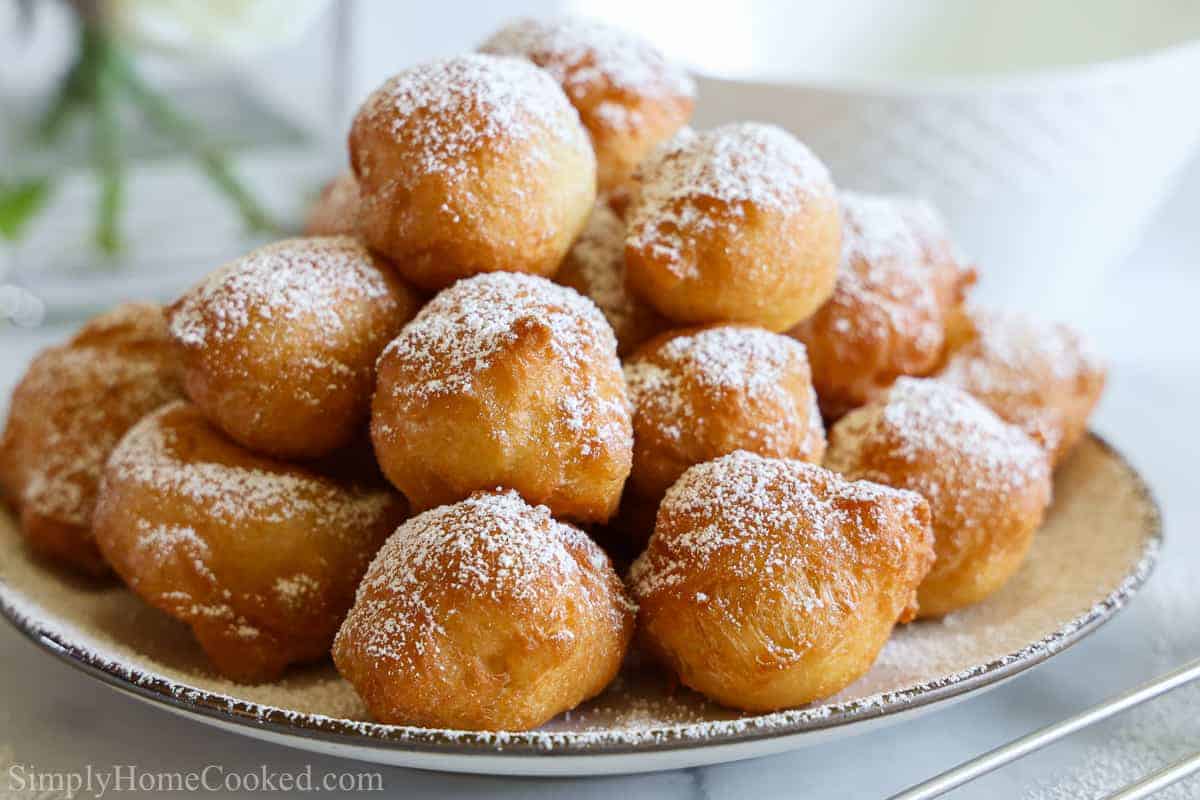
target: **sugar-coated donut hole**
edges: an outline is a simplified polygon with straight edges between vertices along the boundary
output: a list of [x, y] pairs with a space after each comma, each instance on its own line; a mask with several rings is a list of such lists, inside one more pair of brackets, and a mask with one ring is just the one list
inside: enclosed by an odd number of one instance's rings
[[371, 427], [375, 453], [384, 472], [419, 511], [463, 499], [475, 491], [501, 486], [518, 490], [528, 501], [547, 505], [557, 516], [582, 522], [602, 522], [613, 514], [630, 467], [632, 443], [628, 403], [612, 330], [596, 306], [573, 290], [535, 276], [512, 273], [491, 273], [466, 279], [438, 294], [385, 350], [379, 360]]
[[801, 705], [836, 693], [869, 670], [897, 620], [910, 618], [915, 591], [933, 560], [928, 504], [919, 495], [865, 482], [851, 482], [819, 466], [792, 460], [768, 458], [740, 451], [690, 468], [670, 489], [659, 508], [655, 530], [647, 548], [632, 567], [630, 581], [638, 609], [639, 636], [644, 645], [686, 685], [727, 706], [750, 711], [767, 711]]
[[971, 308], [953, 315], [949, 330], [946, 361], [937, 376], [971, 394], [1004, 419], [1022, 429], [1048, 452], [1052, 465], [1058, 465], [1086, 432], [1087, 422], [1102, 393], [1106, 378], [1106, 366], [1083, 335], [1065, 325], [1037, 320], [1024, 314]]
[[177, 401], [142, 419], [119, 443], [106, 465], [95, 512], [95, 534], [101, 552], [128, 586], [145, 601], [189, 625], [208, 658], [222, 675], [249, 683], [275, 680], [289, 664], [323, 659], [367, 565], [385, 539], [407, 515], [405, 500], [383, 483], [363, 484], [253, 454], [223, 436], [194, 405]]
[[1001, 588], [1019, 568], [1042, 521], [1051, 496], [1050, 468], [1044, 452], [1020, 430], [1006, 423], [971, 396], [950, 385], [931, 379], [900, 378], [888, 392], [872, 403], [846, 415], [830, 429], [826, 466], [852, 477], [919, 492], [930, 501], [937, 560], [918, 593], [921, 617], [938, 617], [980, 601]]
[[384, 262], [351, 237], [291, 239], [262, 247], [213, 273], [169, 308], [170, 328], [183, 356], [187, 395], [232, 439], [255, 451], [284, 458], [317, 458], [344, 446], [360, 434], [368, 418], [376, 357], [418, 309], [419, 297]]
[[738, 122], [697, 133], [686, 129], [660, 148], [637, 168], [638, 187], [626, 213], [628, 227], [626, 258], [629, 286], [667, 318], [681, 323], [744, 322], [783, 332], [811, 314], [832, 294], [840, 257], [841, 227], [836, 194], [827, 169], [802, 143], [776, 126]]
[[833, 294], [815, 313], [788, 332], [807, 346], [815, 385], [825, 417], [833, 419], [880, 396], [900, 375], [925, 376], [936, 369], [944, 353], [948, 320], [960, 305], [975, 276], [951, 242], [942, 219], [932, 207], [913, 198], [840, 192], [843, 237], [840, 266]]
[[595, 156], [578, 115], [552, 77], [524, 59], [472, 54], [422, 64], [394, 76], [368, 98], [355, 118], [349, 137], [350, 160], [360, 191], [358, 230], [365, 243], [391, 260], [404, 278], [423, 288], [436, 291], [461, 278], [496, 270], [552, 275], [583, 226], [596, 197]]
[[637, 166], [657, 144], [673, 135], [691, 117], [695, 100], [695, 84], [681, 67], [670, 62], [653, 45], [634, 34], [596, 20], [568, 16], [550, 20], [522, 19], [510, 23], [490, 37], [480, 48], [482, 52], [523, 57], [546, 70], [562, 87], [588, 131], [597, 156], [598, 185], [601, 191], [611, 190], [627, 180]]
[[125, 432], [147, 413], [182, 396], [176, 352], [168, 334], [162, 306], [146, 303], [126, 303], [90, 320], [66, 343], [43, 351], [32, 361], [14, 390], [0, 447], [0, 486], [20, 518], [21, 531], [32, 550], [49, 560], [87, 574], [106, 575], [111, 571], [95, 544], [91, 523], [100, 474], [106, 459]]
[[602, 691], [617, 673], [633, 631], [633, 608], [617, 575], [600, 548], [578, 529], [555, 520], [545, 506], [529, 506], [516, 492], [480, 492], [461, 502], [432, 509], [409, 520], [390, 538], [372, 564], [334, 644], [333, 655], [339, 671], [355, 686], [375, 718], [382, 722], [459, 729], [518, 730], [534, 728]]

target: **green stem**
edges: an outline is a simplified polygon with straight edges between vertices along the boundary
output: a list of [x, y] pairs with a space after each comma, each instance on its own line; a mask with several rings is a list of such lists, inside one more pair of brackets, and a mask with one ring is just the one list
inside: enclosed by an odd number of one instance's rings
[[91, 105], [95, 83], [94, 75], [99, 63], [101, 50], [97, 33], [91, 26], [80, 24], [76, 58], [60, 82], [51, 103], [41, 117], [36, 128], [38, 141], [44, 145], [51, 144], [59, 138], [72, 112], [81, 106]]
[[247, 226], [252, 230], [277, 232], [280, 228], [236, 176], [224, 153], [204, 143], [203, 130], [190, 119], [178, 112], [166, 97], [149, 86], [120, 52], [113, 47], [109, 53], [109, 62], [122, 87], [126, 90], [133, 101], [156, 126], [176, 140], [178, 144], [192, 152], [201, 168], [218, 189], [234, 202]]
[[38, 122], [36, 137], [39, 143], [46, 145], [52, 144], [59, 138], [71, 113], [81, 102], [80, 91], [78, 87], [80, 64], [76, 63], [63, 80], [51, 103]]
[[216, 186], [234, 201], [247, 227], [254, 231], [278, 233], [282, 228], [258, 203], [251, 193], [236, 177], [224, 155], [217, 151], [209, 149], [196, 153], [201, 167]]
[[37, 177], [17, 182], [6, 182], [0, 179], [0, 239], [11, 241], [19, 241], [32, 219], [46, 206], [52, 190], [52, 185], [48, 177]]
[[[106, 68], [109, 58], [102, 57], [94, 76], [95, 83], [93, 92], [95, 116], [93, 135], [94, 159], [100, 179], [100, 195], [97, 213], [96, 243], [103, 251], [111, 255], [119, 251], [122, 247], [119, 220], [124, 201], [124, 168], [120, 140], [120, 123], [116, 104], [113, 77]], [[101, 45], [104, 50], [109, 45]]]

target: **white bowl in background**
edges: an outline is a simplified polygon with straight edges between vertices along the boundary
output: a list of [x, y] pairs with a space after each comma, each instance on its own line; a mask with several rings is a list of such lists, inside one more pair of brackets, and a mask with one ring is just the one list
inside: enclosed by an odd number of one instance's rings
[[986, 301], [1073, 317], [1102, 285], [1106, 270], [1129, 251], [1149, 217], [1200, 139], [1200, 4], [1191, 0], [1095, 0], [1085, 3], [1050, 0], [1010, 0], [1004, 4], [953, 0], [844, 0], [840, 2], [747, 3], [689, 11], [677, 0], [649, 5], [631, 0], [575, 3], [584, 10], [636, 28], [700, 71], [696, 125], [703, 127], [737, 118], [774, 122], [796, 133], [828, 163], [839, 185], [860, 190], [913, 193], [925, 196], [944, 211], [962, 248], [979, 263], [984, 277], [979, 292]]

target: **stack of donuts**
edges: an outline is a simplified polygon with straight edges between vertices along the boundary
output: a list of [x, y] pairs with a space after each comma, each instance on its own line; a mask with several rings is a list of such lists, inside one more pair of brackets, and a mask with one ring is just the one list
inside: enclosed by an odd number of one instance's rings
[[915, 199], [838, 191], [823, 163], [780, 127], [748, 122], [692, 131], [693, 82], [645, 41], [594, 21], [519, 21], [494, 34], [478, 52], [419, 65], [390, 78], [361, 105], [349, 135], [350, 170], [324, 192], [303, 236], [264, 247], [218, 269], [168, 307], [128, 304], [89, 322], [75, 338], [38, 356], [15, 391], [0, 453], [0, 479], [33, 552], [72, 570], [115, 575], [145, 601], [189, 625], [217, 672], [246, 683], [276, 680], [291, 665], [330, 657], [379, 722], [462, 729], [532, 729], [606, 689], [633, 648], [718, 704], [753, 711], [794, 707], [834, 694], [867, 671], [896, 625], [949, 614], [996, 593], [1021, 565], [1051, 500], [1052, 473], [1081, 436], [1104, 383], [1104, 368], [1069, 328], [966, 305], [975, 276], [934, 210]]

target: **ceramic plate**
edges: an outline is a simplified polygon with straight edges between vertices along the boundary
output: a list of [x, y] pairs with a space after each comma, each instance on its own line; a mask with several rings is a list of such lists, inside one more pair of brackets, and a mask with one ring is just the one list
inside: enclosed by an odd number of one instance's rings
[[387, 764], [474, 773], [579, 775], [646, 771], [717, 763], [789, 750], [908, 718], [1005, 681], [1053, 656], [1109, 620], [1149, 576], [1161, 541], [1159, 510], [1144, 482], [1121, 456], [1095, 435], [1084, 441], [1056, 475], [1054, 503], [1023, 567], [1004, 589], [985, 602], [940, 620], [900, 626], [869, 674], [824, 703], [766, 715], [742, 715], [712, 705], [687, 690], [673, 688], [654, 668], [632, 659], [614, 685], [599, 698], [533, 732], [479, 733], [372, 724], [355, 694], [328, 663], [293, 670], [279, 683], [263, 686], [235, 685], [212, 674], [186, 628], [153, 610], [115, 584], [81, 582], [29, 559], [10, 516], [0, 514], [0, 612], [36, 644], [87, 674], [130, 695], [208, 724], [294, 747]]

